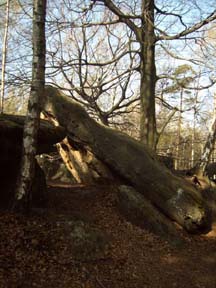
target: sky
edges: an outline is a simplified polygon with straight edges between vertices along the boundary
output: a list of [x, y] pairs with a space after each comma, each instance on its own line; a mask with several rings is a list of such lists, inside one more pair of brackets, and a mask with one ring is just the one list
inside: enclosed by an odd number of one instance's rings
[[[30, 76], [31, 62], [31, 44], [30, 46], [31, 37], [30, 33], [31, 29], [31, 19], [27, 14], [23, 15], [20, 13], [16, 24], [10, 32], [11, 36], [9, 40], [9, 53], [17, 52], [13, 56], [13, 61], [9, 64], [11, 71], [15, 72], [24, 76]], [[183, 22], [189, 26], [203, 18], [215, 9], [215, 1], [210, 0], [204, 1], [199, 0], [195, 1], [163, 0], [157, 0], [156, 3], [157, 7], [168, 13], [177, 13], [181, 12]], [[65, 6], [61, 0], [57, 1], [49, 0], [48, 5], [49, 9], [53, 12], [52, 18], [55, 14], [55, 20], [63, 21], [67, 21], [73, 24], [79, 20], [81, 20], [80, 15], [76, 13], [77, 10], [69, 3], [80, 4], [80, 1], [63, 1], [69, 5]], [[197, 59], [201, 58], [200, 44], [196, 43], [195, 39], [191, 39], [189, 45], [183, 40], [163, 41], [162, 44], [175, 54], [178, 56], [185, 58], [191, 58], [195, 56]], [[207, 69], [204, 64], [198, 66], [184, 60], [174, 59], [164, 54], [158, 43], [157, 50], [156, 61], [158, 74], [164, 73], [166, 70], [170, 71], [175, 69], [179, 65], [190, 63], [196, 71], [201, 71], [207, 74]], [[161, 30], [165, 30], [170, 35], [179, 31], [185, 29], [178, 17], [172, 16], [160, 16], [157, 12], [156, 17], [156, 22]], [[200, 91], [199, 94], [200, 99], [207, 98], [205, 110], [213, 108], [211, 103], [214, 90], [214, 88], [210, 88], [212, 89]], [[100, 6], [95, 13], [89, 13], [86, 19], [90, 21], [98, 21], [100, 17], [102, 8]], [[57, 34], [52, 33], [48, 35], [53, 43], [57, 41]], [[203, 85], [207, 85], [208, 81], [208, 77], [204, 76], [200, 82]], [[118, 35], [122, 33], [122, 29], [119, 25], [120, 28], [116, 27], [115, 34]], [[139, 84], [138, 81], [133, 81], [134, 91]], [[78, 5], [79, 10], [85, 8], [83, 5]], [[133, 0], [125, 2], [127, 3], [131, 2], [131, 8], [134, 2]], [[95, 44], [97, 40], [92, 40], [91, 45]], [[205, 65], [206, 61], [204, 57], [202, 60]], [[85, 1], [88, 6], [91, 1]], [[50, 15], [47, 20], [52, 20]], [[210, 73], [216, 73], [213, 69]], [[27, 59], [25, 58], [26, 54], [29, 55]], [[178, 96], [175, 102], [178, 103]], [[26, 8], [26, 11], [32, 12]], [[126, 8], [131, 9], [128, 5]], [[24, 1], [28, 3], [32, 1]], [[121, 1], [115, 1], [116, 3]]]

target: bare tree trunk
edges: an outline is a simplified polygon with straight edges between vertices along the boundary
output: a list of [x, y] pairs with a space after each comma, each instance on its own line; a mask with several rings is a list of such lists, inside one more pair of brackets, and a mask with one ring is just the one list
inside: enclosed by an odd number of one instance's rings
[[181, 116], [183, 96], [183, 90], [182, 88], [180, 94], [179, 111], [178, 124], [177, 137], [176, 154], [175, 168], [177, 171], [180, 167], [181, 159], [180, 151], [181, 137], [181, 124], [182, 122], [181, 117], [183, 116]]
[[3, 41], [2, 54], [2, 65], [1, 82], [1, 87], [0, 104], [0, 112], [3, 113], [4, 109], [4, 103], [5, 85], [5, 71], [6, 67], [7, 51], [8, 36], [9, 18], [10, 4], [10, 0], [7, 0], [6, 5], [6, 9], [5, 24], [4, 37]]
[[18, 180], [18, 185], [15, 197], [13, 208], [14, 210], [18, 210], [24, 212], [30, 208], [31, 196], [32, 185], [34, 177], [35, 169], [35, 160], [37, 145], [37, 139], [38, 131], [40, 120], [40, 98], [43, 94], [44, 89], [45, 73], [45, 24], [46, 4], [46, 0], [34, 0], [33, 15], [33, 35], [32, 39], [33, 43], [33, 50], [32, 73], [32, 79], [31, 90], [28, 105], [28, 109], [24, 128], [23, 143], [23, 152], [21, 164], [21, 174]]
[[156, 135], [156, 130], [155, 107], [155, 93], [156, 77], [155, 54], [155, 45], [154, 22], [154, 0], [142, 0], [142, 28], [141, 30], [142, 36], [140, 56], [140, 72], [141, 76], [140, 81], [140, 88], [141, 108], [140, 131], [140, 136], [141, 142], [145, 144], [152, 149], [155, 149]]
[[140, 65], [139, 69], [140, 75], [140, 97], [141, 101], [140, 122], [140, 136], [141, 142], [148, 146], [150, 149], [155, 150], [156, 132], [155, 105], [155, 86], [157, 77], [156, 77], [155, 54], [155, 45], [156, 39], [154, 31], [155, 28], [154, 23], [154, 0], [142, 0], [141, 22], [142, 22], [140, 27], [133, 22], [126, 14], [124, 14], [112, 0], [106, 0], [102, 1], [98, 0], [100, 2], [104, 2], [104, 5], [108, 7], [113, 13], [119, 17], [120, 21], [124, 23], [132, 30], [136, 37], [137, 42], [140, 44]]
[[[199, 90], [196, 90], [195, 95], [193, 111], [193, 127], [191, 143], [191, 162], [189, 168], [194, 167], [196, 163], [195, 162], [195, 148], [196, 132], [196, 120], [197, 110], [198, 98]], [[199, 87], [200, 81], [201, 72], [199, 72], [199, 79], [197, 84], [197, 88]]]
[[191, 167], [194, 167], [195, 163], [195, 131], [196, 127], [195, 118], [195, 111], [194, 111], [193, 126], [192, 134], [191, 145]]

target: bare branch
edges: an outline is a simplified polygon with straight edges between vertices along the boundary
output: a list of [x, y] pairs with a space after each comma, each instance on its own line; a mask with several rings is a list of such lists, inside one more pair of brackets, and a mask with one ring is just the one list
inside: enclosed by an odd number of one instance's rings
[[124, 23], [134, 32], [138, 40], [141, 41], [140, 28], [134, 24], [134, 22], [130, 20], [134, 17], [133, 16], [124, 14], [113, 2], [114, 1], [108, 0], [97, 0], [97, 2], [101, 2], [105, 4], [104, 5], [112, 11], [115, 15], [119, 17], [119, 21], [123, 22]]
[[[164, 45], [160, 44], [160, 47], [170, 56], [176, 59], [190, 62], [197, 65], [204, 64], [203, 61], [197, 60], [199, 59], [195, 59], [189, 58], [189, 59], [185, 57], [180, 57], [180, 56], [175, 54], [166, 48]], [[165, 78], [164, 77], [160, 77], [159, 75], [160, 80], [161, 78]]]
[[179, 18], [181, 24], [187, 29], [187, 27], [183, 21], [182, 18], [182, 16], [178, 14], [171, 12], [163, 11], [160, 9], [155, 5], [154, 5], [156, 12], [161, 14], [166, 15], [174, 16], [178, 18]]
[[156, 41], [163, 40], [172, 40], [181, 38], [186, 36], [198, 30], [202, 27], [208, 24], [216, 19], [216, 10], [214, 10], [208, 17], [192, 26], [184, 30], [177, 34], [173, 35], [168, 35], [166, 34], [159, 36], [156, 37]]

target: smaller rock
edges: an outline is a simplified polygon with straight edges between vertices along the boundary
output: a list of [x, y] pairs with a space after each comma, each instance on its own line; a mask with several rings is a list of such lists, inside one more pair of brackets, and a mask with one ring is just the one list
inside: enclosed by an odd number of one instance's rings
[[93, 227], [88, 223], [81, 221], [68, 220], [57, 222], [57, 227], [64, 230], [64, 239], [67, 238], [73, 257], [82, 261], [95, 260], [102, 257], [106, 248], [108, 244], [108, 236], [103, 232], [98, 229]]

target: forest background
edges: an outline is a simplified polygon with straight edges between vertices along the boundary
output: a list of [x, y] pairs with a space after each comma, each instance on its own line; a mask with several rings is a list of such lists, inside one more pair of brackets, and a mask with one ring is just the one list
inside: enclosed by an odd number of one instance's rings
[[[145, 138], [142, 134], [143, 129], [140, 116], [143, 105], [140, 101], [142, 90], [142, 75], [140, 65], [142, 59], [140, 42], [133, 30], [135, 26], [142, 27], [141, 10], [146, 1], [73, 1], [67, 0], [57, 1], [53, 0], [47, 2], [46, 37], [47, 44], [46, 65], [46, 82], [59, 88], [83, 105], [90, 115], [105, 125], [117, 128], [138, 139]], [[210, 17], [214, 14], [215, 8], [214, 1], [161, 1], [154, 2], [154, 29], [153, 33], [157, 40], [154, 44], [155, 54], [154, 62], [156, 70], [155, 75], [150, 74], [155, 86], [154, 90], [156, 117], [156, 139], [153, 144], [158, 154], [172, 156], [175, 161], [175, 169], [188, 169], [194, 166], [200, 158], [211, 123], [214, 121], [216, 105], [215, 82], [215, 19]], [[2, 47], [1, 56], [1, 109], [6, 113], [25, 114], [31, 80], [32, 58], [32, 1], [0, 1], [0, 43]], [[123, 22], [119, 15], [108, 8], [112, 2], [125, 17]], [[154, 105], [150, 103], [147, 107], [149, 112]], [[214, 150], [210, 160], [214, 162], [215, 155]], [[209, 22], [201, 22], [208, 18]]]

